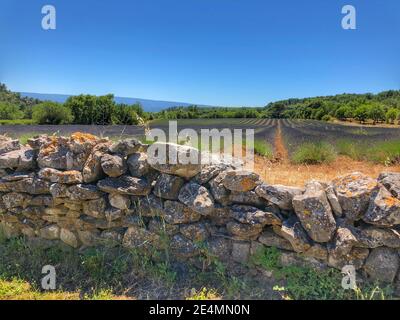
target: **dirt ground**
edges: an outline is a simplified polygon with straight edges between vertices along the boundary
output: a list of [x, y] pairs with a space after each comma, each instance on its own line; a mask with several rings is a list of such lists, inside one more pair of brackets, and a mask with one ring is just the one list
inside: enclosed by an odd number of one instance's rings
[[335, 161], [330, 164], [316, 165], [297, 165], [287, 162], [289, 161], [272, 162], [262, 157], [257, 157], [256, 155], [254, 168], [257, 173], [261, 176], [262, 180], [270, 184], [281, 184], [291, 186], [304, 186], [305, 183], [313, 179], [328, 182], [338, 176], [343, 175], [357, 171], [376, 179], [381, 172], [400, 172], [400, 165], [390, 166], [379, 165], [367, 162], [356, 161], [344, 156], [339, 156]]

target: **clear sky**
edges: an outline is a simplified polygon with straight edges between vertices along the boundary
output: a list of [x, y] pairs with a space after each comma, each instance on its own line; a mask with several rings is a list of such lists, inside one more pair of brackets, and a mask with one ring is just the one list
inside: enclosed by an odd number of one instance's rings
[[[302, 97], [350, 92], [361, 93], [400, 88], [400, 0], [139, 0], [62, 0], [0, 0], [0, 81], [15, 91], [74, 94], [85, 93], [97, 94], [112, 93], [118, 96], [187, 102], [213, 105], [262, 106], [271, 101], [293, 97]], [[57, 30], [44, 31], [41, 26], [41, 7], [47, 4], [55, 5], [57, 12]], [[342, 7], [351, 3], [357, 10], [357, 30], [345, 30], [341, 29]]]

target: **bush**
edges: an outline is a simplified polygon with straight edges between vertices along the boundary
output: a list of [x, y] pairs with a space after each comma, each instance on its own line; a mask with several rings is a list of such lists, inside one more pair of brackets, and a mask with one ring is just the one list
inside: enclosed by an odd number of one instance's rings
[[69, 108], [61, 104], [53, 102], [44, 102], [33, 107], [33, 111], [32, 116], [33, 120], [40, 124], [67, 124], [72, 122], [73, 118], [71, 111]]
[[12, 104], [4, 102], [0, 102], [0, 119], [5, 120], [11, 120], [22, 119], [24, 116], [24, 114], [17, 105]]
[[119, 104], [115, 106], [115, 111], [113, 117], [113, 121], [112, 119], [113, 124], [130, 125], [135, 125], [139, 124], [142, 120], [140, 116], [139, 116], [137, 112], [138, 108], [139, 105], [131, 105]]
[[366, 158], [371, 161], [377, 163], [385, 164], [386, 165], [390, 165], [400, 163], [400, 141], [388, 141], [376, 144], [373, 146], [365, 150]]
[[336, 156], [336, 152], [331, 144], [324, 142], [318, 142], [316, 143], [312, 142], [308, 142], [301, 145], [295, 152], [292, 158], [292, 161], [297, 164], [316, 164], [329, 163], [335, 160]]
[[254, 152], [259, 155], [262, 156], [266, 157], [270, 159], [273, 157], [273, 153], [271, 147], [267, 142], [260, 140], [255, 140], [254, 143]]
[[363, 159], [365, 155], [364, 154], [365, 146], [364, 146], [359, 143], [354, 142], [356, 141], [347, 140], [339, 140], [336, 144], [336, 149], [338, 153], [338, 154], [347, 156], [355, 160], [363, 160]]

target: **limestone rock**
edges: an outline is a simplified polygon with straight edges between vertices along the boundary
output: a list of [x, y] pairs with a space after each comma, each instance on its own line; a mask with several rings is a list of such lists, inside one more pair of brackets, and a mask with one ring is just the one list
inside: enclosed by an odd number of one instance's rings
[[148, 147], [147, 151], [148, 159], [148, 164], [156, 170], [165, 173], [179, 176], [188, 179], [193, 177], [201, 171], [201, 164], [200, 153], [198, 149], [188, 146], [171, 143], [157, 142]]
[[15, 169], [18, 171], [28, 170], [34, 168], [35, 164], [34, 158], [35, 154], [33, 150], [27, 147], [23, 147], [20, 149], [1, 154], [0, 155], [0, 169], [8, 169], [6, 168]]
[[364, 175], [364, 174], [356, 172], [351, 174], [340, 177], [332, 181], [332, 185], [335, 190], [338, 199], [344, 214], [347, 219], [352, 221], [359, 220], [364, 213], [368, 209], [370, 195], [377, 187], [377, 181]]
[[368, 223], [380, 226], [387, 226], [389, 227], [395, 225], [400, 224], [400, 200], [395, 197], [385, 188], [381, 187], [380, 189], [373, 192], [371, 196], [371, 200], [367, 211], [363, 217], [363, 220]]
[[167, 223], [174, 224], [184, 224], [200, 220], [201, 216], [199, 213], [186, 206], [179, 202], [166, 200], [164, 204], [164, 218]]
[[272, 185], [260, 184], [255, 190], [258, 196], [259, 196], [272, 203], [276, 205], [280, 208], [284, 210], [293, 210], [292, 201], [294, 196], [302, 195], [303, 190], [299, 188], [293, 187], [288, 187], [280, 185]]
[[179, 201], [180, 201], [194, 211], [200, 214], [205, 216], [211, 214], [214, 208], [214, 202], [212, 197], [208, 190], [203, 186], [196, 183], [190, 182], [183, 186], [180, 191], [178, 197]]
[[273, 228], [268, 228], [262, 232], [258, 239], [258, 241], [266, 246], [271, 247], [277, 247], [275, 248], [291, 251], [293, 251], [293, 247], [289, 241], [277, 235], [272, 229]]
[[77, 184], [69, 187], [68, 186], [67, 192], [67, 196], [72, 200], [92, 200], [100, 198], [103, 195], [95, 185], [87, 184]]
[[97, 187], [101, 190], [108, 193], [116, 193], [128, 195], [146, 195], [150, 194], [151, 186], [146, 179], [142, 178], [131, 177], [126, 175], [116, 178], [108, 178], [101, 180], [97, 183]]
[[209, 181], [210, 189], [212, 195], [216, 202], [217, 202], [223, 205], [227, 205], [230, 204], [230, 198], [229, 200], [230, 191], [225, 188], [222, 182], [224, 178], [225, 175], [224, 172]]
[[254, 225], [259, 225], [263, 227], [266, 225], [280, 225], [281, 221], [280, 217], [270, 212], [266, 212], [254, 207], [242, 205], [234, 205], [231, 207], [232, 211], [232, 217], [239, 222]]
[[127, 169], [127, 166], [125, 161], [123, 157], [121, 156], [116, 154], [112, 155], [108, 154], [104, 154], [101, 158], [101, 166], [105, 174], [109, 176], [110, 177], [118, 177], [126, 173]]
[[341, 217], [343, 213], [343, 211], [340, 204], [334, 189], [332, 186], [329, 186], [325, 189], [327, 197], [330, 204], [333, 212], [337, 217]]
[[147, 196], [139, 197], [133, 196], [132, 199], [132, 204], [130, 210], [132, 210], [134, 214], [145, 217], [150, 217], [163, 216], [164, 214], [164, 206], [162, 200], [152, 194], [151, 194]]
[[176, 200], [178, 199], [178, 195], [181, 188], [184, 184], [185, 183], [184, 179], [180, 177], [167, 174], [161, 174], [158, 178], [154, 187], [153, 191], [155, 195], [161, 198], [172, 200]]
[[248, 262], [250, 254], [250, 242], [246, 241], [233, 241], [232, 246], [232, 259], [236, 262], [240, 263], [244, 263]]
[[389, 283], [392, 283], [396, 275], [400, 265], [399, 258], [398, 254], [396, 250], [389, 248], [381, 247], [372, 250], [365, 263], [364, 268], [367, 273], [372, 280], [376, 280]]
[[182, 235], [191, 240], [196, 242], [200, 242], [205, 240], [209, 237], [209, 233], [204, 223], [198, 222], [199, 223], [194, 223], [190, 224], [180, 225], [180, 229], [179, 229]]
[[197, 183], [200, 184], [205, 184], [222, 172], [228, 168], [228, 166], [224, 164], [213, 164], [215, 165], [210, 165], [204, 166], [201, 170], [192, 180], [192, 181]]
[[56, 169], [50, 168], [42, 168], [38, 173], [38, 177], [44, 180], [46, 180], [54, 183], [71, 184], [75, 184], [82, 183], [83, 180], [81, 172], [75, 170], [65, 171], [60, 171]]
[[142, 177], [146, 175], [150, 172], [151, 168], [147, 161], [147, 154], [142, 152], [143, 153], [135, 153], [129, 156], [127, 160], [127, 163], [130, 175], [136, 177]]
[[143, 228], [132, 226], [127, 229], [127, 230], [123, 238], [122, 245], [127, 248], [133, 248], [131, 249], [143, 247], [141, 248], [151, 247], [151, 245], [156, 246], [158, 241], [159, 241], [159, 237], [158, 235]]
[[253, 172], [242, 170], [230, 170], [225, 172], [224, 178], [222, 182], [225, 188], [232, 191], [241, 192], [246, 192], [252, 190], [260, 183], [259, 179], [259, 175]]
[[12, 192], [10, 193], [4, 194], [2, 197], [2, 201], [4, 205], [7, 209], [18, 207], [22, 207], [25, 208], [29, 203], [31, 199], [31, 196], [27, 194], [21, 193]]
[[258, 224], [253, 225], [249, 224], [240, 223], [235, 221], [232, 221], [227, 223], [226, 227], [229, 233], [233, 235], [237, 240], [254, 240], [259, 236], [263, 229], [262, 225]]
[[59, 239], [60, 235], [60, 228], [56, 225], [49, 225], [39, 230], [39, 233], [40, 237], [49, 240], [54, 240]]
[[229, 195], [229, 202], [236, 204], [240, 204], [252, 206], [260, 208], [266, 207], [268, 205], [267, 201], [260, 197], [254, 192], [256, 191], [249, 191], [245, 192], [231, 192]]
[[9, 137], [2, 135], [0, 135], [0, 155], [6, 153], [11, 152], [9, 151], [19, 150], [21, 147], [20, 143], [18, 139], [13, 139]]
[[67, 229], [61, 228], [60, 233], [60, 240], [67, 244], [68, 245], [74, 248], [78, 248], [79, 246], [79, 241], [77, 235], [71, 231]]
[[112, 207], [110, 207], [105, 209], [104, 214], [105, 217], [108, 222], [112, 222], [117, 220], [123, 217], [124, 214], [122, 210]]
[[99, 180], [103, 178], [104, 174], [103, 170], [101, 166], [101, 161], [102, 157], [107, 150], [109, 146], [109, 141], [104, 143], [100, 143], [95, 146], [92, 151], [89, 155], [85, 162], [82, 170], [83, 182], [87, 183], [91, 183]]
[[331, 239], [336, 228], [336, 223], [329, 203], [325, 192], [323, 188], [319, 183], [315, 182], [314, 184], [309, 184], [304, 194], [295, 196], [293, 199], [293, 206], [297, 216], [300, 220], [303, 227], [307, 232], [311, 239], [317, 242], [327, 242]]
[[339, 256], [333, 254], [329, 254], [328, 259], [328, 265], [330, 266], [341, 270], [344, 266], [349, 265], [353, 265], [356, 270], [360, 269], [363, 266], [365, 261], [369, 254], [369, 250], [365, 248], [360, 248], [354, 247], [348, 254]]
[[190, 240], [186, 238], [179, 234], [178, 234], [174, 236], [173, 236], [170, 243], [171, 250], [174, 255], [178, 258], [185, 259], [192, 257], [193, 257], [199, 254], [199, 251], [195, 244]]
[[[311, 248], [312, 242], [303, 228], [299, 220], [294, 217], [285, 221], [284, 221], [279, 231], [279, 235], [286, 239], [286, 240], [290, 242], [291, 246], [297, 252], [305, 252]], [[276, 230], [277, 228], [273, 229]]]
[[145, 145], [143, 144], [138, 140], [134, 138], [129, 138], [117, 142], [113, 144], [109, 147], [109, 151], [112, 153], [121, 154], [125, 156], [128, 156], [132, 154], [136, 153], [145, 149]]
[[105, 211], [106, 207], [106, 203], [105, 199], [102, 197], [100, 198], [91, 200], [83, 202], [83, 213], [89, 216], [96, 218], [104, 218]]
[[129, 209], [131, 205], [131, 201], [129, 197], [125, 195], [117, 194], [109, 194], [108, 197], [110, 205], [118, 209], [123, 210], [127, 210]]
[[357, 229], [358, 231], [356, 235], [357, 239], [356, 246], [360, 247], [371, 248], [375, 248], [383, 246], [391, 248], [400, 248], [400, 234], [398, 230], [387, 228], [378, 228], [373, 226], [369, 226], [361, 229]]
[[400, 199], [400, 173], [381, 173], [378, 178], [378, 180], [381, 184], [385, 186], [388, 191], [395, 197], [399, 199]]

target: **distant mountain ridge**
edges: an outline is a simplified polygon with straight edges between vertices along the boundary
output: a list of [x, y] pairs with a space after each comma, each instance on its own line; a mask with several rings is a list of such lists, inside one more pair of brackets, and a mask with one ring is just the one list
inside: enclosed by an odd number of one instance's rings
[[[115, 102], [118, 103], [131, 104], [140, 103], [145, 111], [150, 112], [156, 112], [172, 107], [181, 106], [185, 107], [190, 106], [195, 104], [184, 102], [180, 102], [164, 101], [145, 99], [138, 98], [120, 97], [114, 97]], [[44, 101], [51, 101], [63, 103], [72, 95], [56, 94], [31, 93], [31, 92], [20, 92], [21, 96], [23, 96], [38, 99]]]

